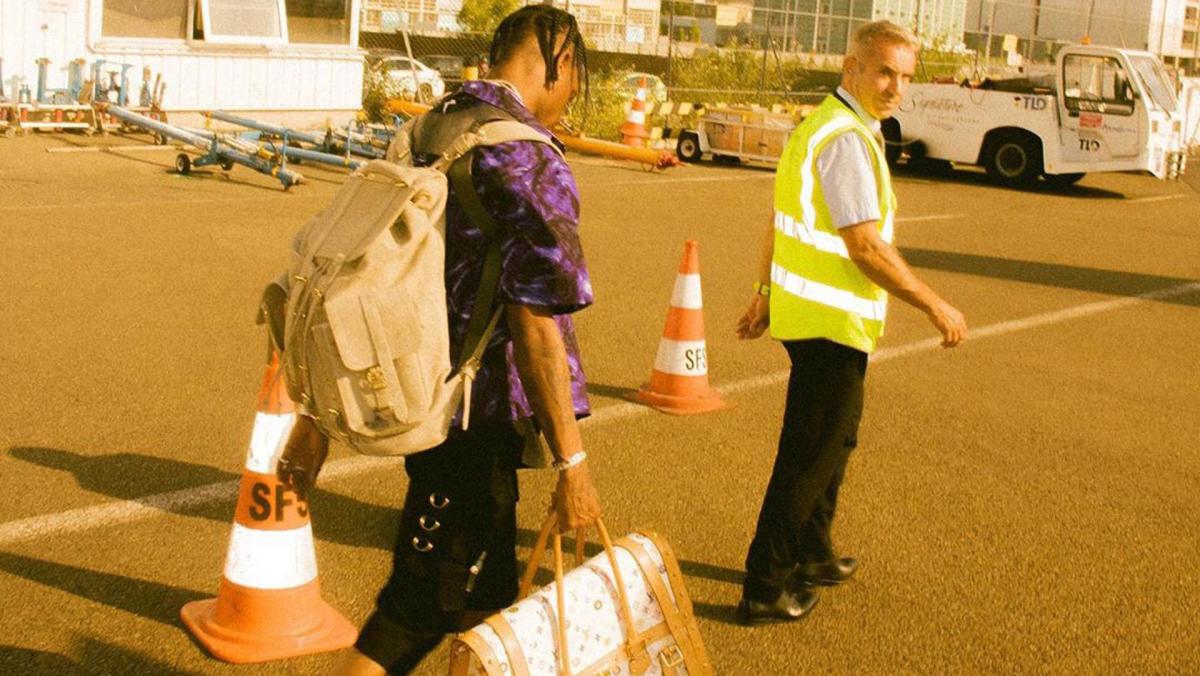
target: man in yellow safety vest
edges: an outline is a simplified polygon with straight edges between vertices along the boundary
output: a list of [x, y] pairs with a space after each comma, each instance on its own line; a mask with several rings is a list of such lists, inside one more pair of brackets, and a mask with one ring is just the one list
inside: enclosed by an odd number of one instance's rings
[[888, 293], [925, 312], [941, 334], [943, 347], [954, 347], [967, 336], [964, 316], [916, 277], [892, 243], [896, 206], [880, 133], [880, 120], [892, 115], [913, 75], [919, 43], [909, 30], [883, 20], [858, 27], [844, 61], [841, 85], [793, 132], [777, 168], [774, 198], [774, 220], [764, 240], [754, 297], [736, 329], [740, 339], [757, 338], [767, 329], [787, 350], [792, 365], [777, 457], [746, 560], [747, 571], [738, 616], [745, 625], [803, 618], [817, 602], [817, 587], [837, 585], [853, 576], [858, 561], [835, 554], [830, 533], [838, 491], [851, 450], [855, 447], [863, 400], [863, 384], [869, 355], [883, 333]]

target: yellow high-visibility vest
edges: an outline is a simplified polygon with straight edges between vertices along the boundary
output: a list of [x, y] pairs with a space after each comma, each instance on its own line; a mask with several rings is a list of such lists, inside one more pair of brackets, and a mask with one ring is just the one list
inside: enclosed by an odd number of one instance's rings
[[869, 353], [883, 334], [888, 293], [868, 279], [850, 259], [844, 242], [832, 222], [817, 175], [816, 160], [821, 150], [841, 133], [858, 133], [867, 143], [875, 174], [881, 217], [878, 227], [882, 240], [892, 243], [896, 202], [884, 153], [870, 128], [840, 101], [830, 96], [808, 116], [790, 137], [777, 168], [774, 195], [774, 254], [771, 269], [770, 328], [773, 339], [785, 340], [823, 338]]

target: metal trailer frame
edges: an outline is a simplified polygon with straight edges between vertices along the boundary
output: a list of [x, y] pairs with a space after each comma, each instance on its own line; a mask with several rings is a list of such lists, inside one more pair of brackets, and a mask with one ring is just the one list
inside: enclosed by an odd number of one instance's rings
[[87, 104], [43, 104], [17, 103], [9, 106], [6, 134], [11, 131], [14, 135], [35, 129], [63, 130], [76, 129], [89, 136], [95, 133], [98, 126], [96, 113], [92, 106]]
[[366, 160], [356, 159], [289, 146], [285, 137], [282, 143], [267, 141], [269, 148], [258, 145], [250, 141], [236, 138], [222, 138], [217, 134], [209, 130], [187, 129], [184, 130], [211, 140], [218, 139], [222, 142], [249, 155], [256, 155], [265, 159], [276, 159], [281, 153], [293, 161], [310, 161], [337, 166], [344, 166], [350, 168], [353, 172], [366, 164]]
[[163, 137], [181, 141], [204, 153], [194, 160], [184, 152], [176, 156], [176, 169], [180, 174], [187, 175], [193, 166], [217, 165], [228, 172], [237, 163], [278, 179], [286, 191], [303, 180], [303, 176], [286, 168], [285, 158], [278, 163], [258, 156], [252, 156], [234, 148], [214, 135], [211, 139], [177, 126], [166, 124], [110, 104], [102, 106], [104, 112], [124, 122], [157, 134]]
[[[780, 157], [745, 151], [745, 143], [746, 130], [751, 129], [767, 132], [780, 132], [780, 128], [766, 125], [732, 121], [705, 120], [702, 116], [695, 129], [681, 131], [677, 144], [677, 153], [681, 159], [690, 162], [699, 161], [704, 154], [712, 154], [714, 160], [724, 157], [761, 162], [771, 164], [778, 164]], [[722, 148], [713, 148], [709, 141], [706, 125], [718, 125], [738, 129], [738, 149]], [[689, 140], [696, 144], [694, 151], [685, 153], [684, 149]]]
[[[206, 113], [208, 117], [262, 132], [292, 141], [308, 143], [320, 149], [324, 154], [337, 155], [332, 133], [327, 132], [324, 137], [235, 115], [222, 111], [211, 111]], [[349, 141], [344, 144], [347, 157], [352, 154], [371, 159], [385, 159], [386, 151], [378, 148]]]

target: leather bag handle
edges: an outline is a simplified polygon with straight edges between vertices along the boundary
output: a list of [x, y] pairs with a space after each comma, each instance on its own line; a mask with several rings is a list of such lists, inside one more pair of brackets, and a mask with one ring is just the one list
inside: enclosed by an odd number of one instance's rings
[[[557, 636], [560, 649], [561, 674], [567, 676], [571, 673], [566, 636], [566, 615], [564, 605], [562, 534], [557, 528], [557, 513], [552, 510], [547, 517], [538, 536], [521, 581], [518, 598], [523, 599], [531, 593], [535, 576], [548, 542], [552, 537], [557, 607]], [[630, 673], [643, 673], [648, 666], [650, 658], [646, 649], [647, 639], [636, 629], [622, 574], [618, 565], [612, 541], [602, 520], [596, 519], [595, 526], [611, 566], [618, 597], [618, 610], [626, 630], [627, 639], [625, 643], [628, 658], [635, 667]], [[582, 564], [584, 552], [584, 529], [577, 529], [576, 546], [577, 565]]]

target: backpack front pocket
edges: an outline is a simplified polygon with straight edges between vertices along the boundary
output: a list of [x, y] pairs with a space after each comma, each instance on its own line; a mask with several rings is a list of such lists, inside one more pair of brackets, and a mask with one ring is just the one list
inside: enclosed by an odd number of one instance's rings
[[[387, 436], [401, 432], [420, 423], [427, 415], [431, 397], [431, 379], [425, 374], [420, 354], [421, 329], [413, 300], [402, 286], [359, 294], [344, 294], [328, 298], [324, 304], [334, 354], [339, 396], [346, 410], [347, 423], [355, 431], [372, 436]], [[365, 429], [354, 429], [361, 424]]]

